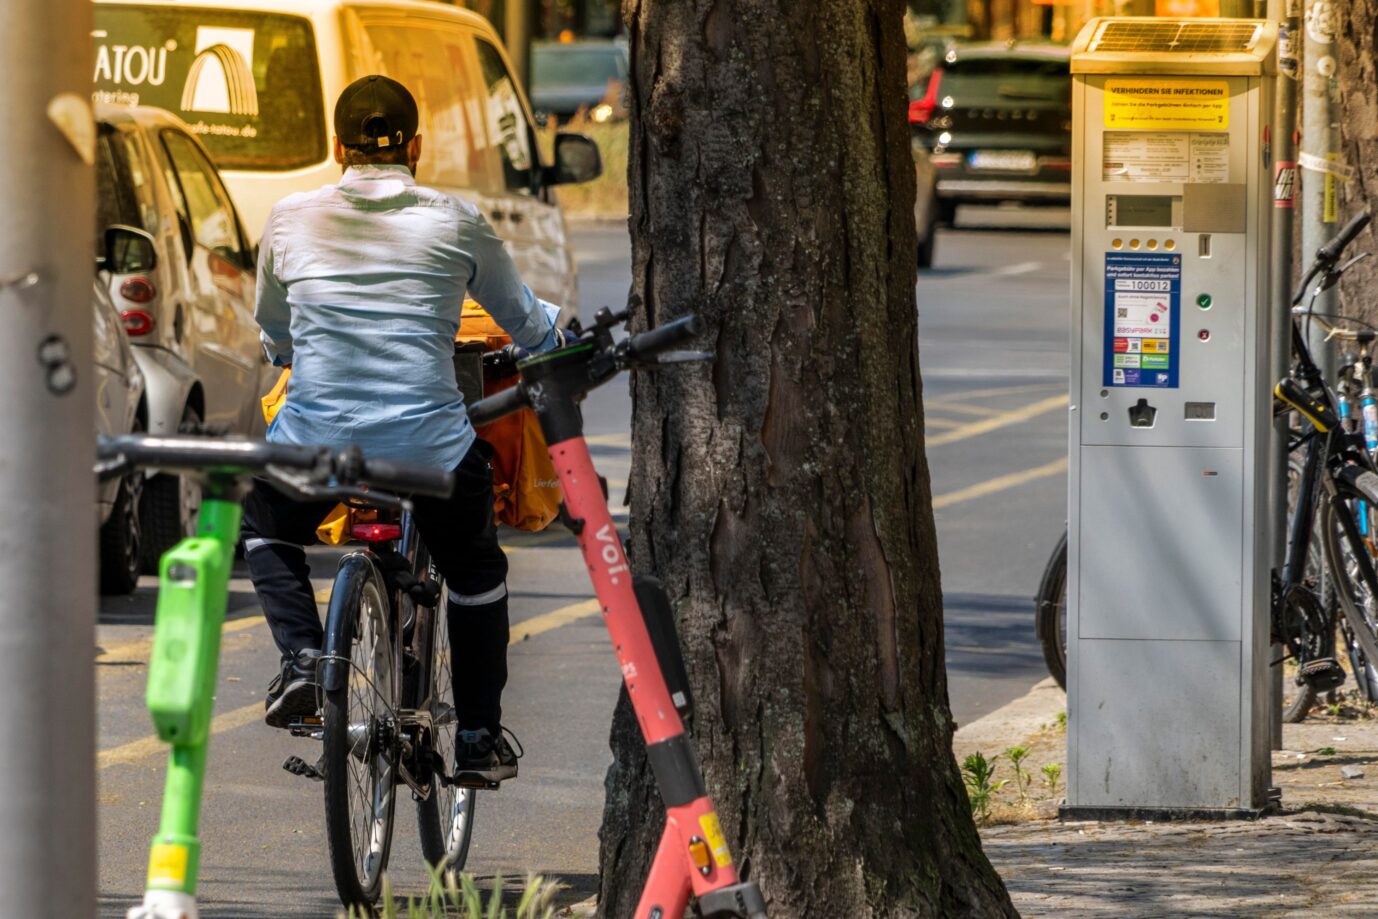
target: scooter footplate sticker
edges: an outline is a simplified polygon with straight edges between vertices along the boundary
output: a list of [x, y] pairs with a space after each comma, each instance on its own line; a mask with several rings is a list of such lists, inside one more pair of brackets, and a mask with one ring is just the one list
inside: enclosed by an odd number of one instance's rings
[[720, 867], [726, 867], [732, 865], [732, 859], [716, 813], [712, 812], [700, 816], [699, 821], [704, 837], [712, 852], [716, 864]]

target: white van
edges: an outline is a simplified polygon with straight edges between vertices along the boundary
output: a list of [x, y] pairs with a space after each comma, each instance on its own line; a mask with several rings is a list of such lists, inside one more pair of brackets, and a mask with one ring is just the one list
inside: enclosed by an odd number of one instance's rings
[[593, 142], [573, 133], [557, 137], [554, 165], [542, 165], [528, 104], [493, 26], [476, 13], [437, 3], [406, 0], [237, 0], [219, 3], [97, 1], [93, 36], [95, 101], [108, 103], [158, 106], [179, 115], [209, 150], [233, 196], [252, 240], [258, 240], [272, 205], [289, 194], [336, 182], [341, 172], [331, 155], [333, 104], [344, 87], [361, 76], [381, 72], [407, 85], [419, 104], [423, 150], [417, 181], [462, 197], [478, 206], [505, 240], [524, 279], [537, 295], [564, 308], [562, 320], [574, 316], [577, 305], [576, 269], [552, 186], [594, 178], [601, 169]]

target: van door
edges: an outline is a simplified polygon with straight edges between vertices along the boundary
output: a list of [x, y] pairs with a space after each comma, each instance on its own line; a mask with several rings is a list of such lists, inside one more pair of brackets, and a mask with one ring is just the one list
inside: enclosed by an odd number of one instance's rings
[[206, 423], [225, 426], [236, 432], [247, 431], [258, 390], [259, 352], [254, 339], [252, 257], [241, 235], [238, 217], [213, 166], [190, 137], [171, 128], [160, 131], [160, 140], [172, 167], [178, 209], [190, 225], [193, 242], [189, 270], [192, 280], [189, 296], [188, 358], [205, 385]]
[[513, 258], [524, 279], [537, 295], [556, 304], [569, 303], [573, 295], [573, 272], [563, 219], [550, 193], [541, 187], [541, 156], [531, 121], [519, 86], [500, 49], [483, 35], [474, 37], [483, 92], [488, 155], [497, 161], [500, 183], [488, 212], [497, 233], [509, 242]]

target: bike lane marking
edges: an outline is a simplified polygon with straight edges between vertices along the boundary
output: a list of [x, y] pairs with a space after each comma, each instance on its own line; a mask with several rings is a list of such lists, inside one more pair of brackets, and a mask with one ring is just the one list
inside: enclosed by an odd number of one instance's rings
[[926, 439], [925, 449], [952, 443], [1000, 429], [1010, 424], [1019, 423], [1067, 406], [1069, 398], [1064, 394], [1058, 394], [1036, 402], [997, 414]]
[[[513, 625], [508, 644], [514, 644], [596, 614], [601, 610], [596, 599], [588, 599], [529, 618]], [[132, 764], [158, 753], [167, 751], [170, 747], [154, 735], [144, 737], [98, 753], [98, 770], [117, 764]], [[213, 718], [210, 727], [210, 735], [216, 735], [263, 719], [263, 702], [259, 700], [240, 708], [225, 712]]]

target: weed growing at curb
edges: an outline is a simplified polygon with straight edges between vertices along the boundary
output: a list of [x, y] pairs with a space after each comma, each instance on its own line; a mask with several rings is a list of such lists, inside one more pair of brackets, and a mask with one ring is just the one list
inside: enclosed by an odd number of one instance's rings
[[1027, 807], [1027, 788], [1032, 780], [1032, 776], [1022, 765], [1023, 760], [1028, 756], [1029, 748], [1020, 744], [1006, 749], [1003, 754], [1009, 761], [1014, 768], [1016, 789], [1020, 807]]
[[428, 867], [431, 879], [427, 893], [419, 898], [407, 898], [401, 902], [394, 898], [389, 878], [384, 875], [381, 901], [376, 912], [350, 907], [348, 911], [337, 914], [339, 919], [364, 919], [376, 916], [382, 919], [438, 919], [455, 916], [459, 919], [554, 919], [555, 911], [552, 903], [558, 885], [539, 876], [529, 876], [517, 903], [515, 912], [510, 912], [503, 904], [503, 882], [500, 876], [495, 879], [494, 886], [486, 904], [471, 875], [466, 873], [447, 872], [443, 879], [436, 870]]
[[1062, 766], [1054, 763], [1042, 765], [1041, 769], [1049, 795], [1055, 795], [1059, 782]]
[[967, 756], [962, 765], [963, 781], [966, 786], [972, 812], [978, 823], [986, 822], [989, 818], [993, 796], [1007, 784], [1007, 780], [992, 781], [998, 756], [988, 759], [978, 751]]

